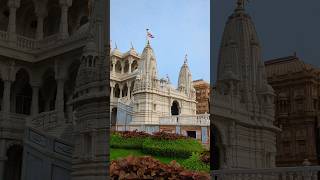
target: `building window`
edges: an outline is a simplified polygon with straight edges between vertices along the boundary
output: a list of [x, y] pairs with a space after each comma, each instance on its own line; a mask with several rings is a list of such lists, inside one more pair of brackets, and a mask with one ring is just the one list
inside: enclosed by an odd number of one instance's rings
[[154, 104], [153, 107], [153, 111], [156, 111], [156, 104]]
[[298, 152], [300, 156], [304, 156], [306, 152], [306, 145], [305, 140], [298, 140], [297, 142], [298, 148]]

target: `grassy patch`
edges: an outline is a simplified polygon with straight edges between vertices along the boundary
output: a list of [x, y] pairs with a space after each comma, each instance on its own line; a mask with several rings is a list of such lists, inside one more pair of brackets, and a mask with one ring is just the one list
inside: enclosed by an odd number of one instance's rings
[[130, 155], [139, 157], [144, 156], [151, 156], [160, 161], [163, 163], [168, 164], [173, 160], [175, 160], [180, 164], [182, 164], [184, 162], [185, 158], [179, 158], [167, 157], [157, 156], [153, 156], [150, 154], [146, 154], [141, 151], [142, 150], [134, 149], [127, 149], [115, 148], [111, 148], [110, 151], [110, 159], [111, 161], [114, 160], [121, 158], [124, 158]]
[[122, 135], [117, 134], [113, 134], [111, 135], [110, 146], [112, 148], [116, 148], [133, 149], [141, 149], [142, 147], [142, 143], [144, 142], [145, 138], [141, 137], [133, 137], [127, 138], [120, 136]]
[[204, 149], [202, 145], [197, 140], [191, 139], [187, 139], [167, 140], [161, 140], [149, 138], [143, 142], [142, 148], [142, 152], [143, 152], [147, 154], [151, 154], [157, 156], [174, 157], [187, 158], [191, 156], [193, 152], [197, 152], [200, 153], [205, 150]]

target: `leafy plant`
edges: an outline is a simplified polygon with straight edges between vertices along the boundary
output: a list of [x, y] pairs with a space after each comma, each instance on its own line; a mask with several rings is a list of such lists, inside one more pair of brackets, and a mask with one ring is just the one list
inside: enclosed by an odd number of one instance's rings
[[139, 137], [143, 138], [150, 137], [151, 135], [145, 132], [134, 130], [136, 131], [122, 131], [114, 132], [114, 134], [116, 134], [120, 135], [125, 138], [134, 138], [132, 137], [136, 138]]
[[209, 174], [200, 172], [194, 172], [186, 170], [173, 160], [169, 165], [161, 163], [161, 162], [149, 156], [137, 157], [130, 156], [119, 160], [112, 161], [110, 167], [110, 175], [111, 179], [153, 179], [157, 180], [164, 179], [170, 179], [193, 180], [209, 180]]
[[200, 153], [193, 153], [192, 156], [191, 156], [182, 163], [182, 167], [183, 166], [188, 169], [190, 169], [196, 171], [200, 171], [209, 172], [210, 170], [210, 165], [205, 163], [201, 160], [202, 156]]
[[208, 164], [210, 164], [210, 151], [205, 151], [200, 154], [200, 159], [203, 163]]

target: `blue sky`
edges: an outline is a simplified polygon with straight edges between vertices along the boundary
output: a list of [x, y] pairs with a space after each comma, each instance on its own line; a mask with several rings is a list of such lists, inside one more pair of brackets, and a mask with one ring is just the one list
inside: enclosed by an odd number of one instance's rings
[[154, 50], [158, 65], [158, 73], [161, 78], [168, 74], [172, 83], [176, 86], [178, 79], [178, 75], [186, 53], [188, 54], [188, 63], [194, 80], [199, 79], [203, 79], [209, 82], [210, 80], [210, 4], [210, 0], [111, 0], [111, 32], [112, 48], [114, 48], [116, 43], [121, 52], [129, 51], [131, 42], [140, 55], [146, 43], [146, 28], [149, 28], [151, 33], [156, 37], [151, 40], [151, 45]]

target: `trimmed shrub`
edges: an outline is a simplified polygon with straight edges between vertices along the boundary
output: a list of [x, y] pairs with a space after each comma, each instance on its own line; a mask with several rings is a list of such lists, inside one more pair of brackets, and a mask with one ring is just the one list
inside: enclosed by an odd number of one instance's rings
[[139, 133], [136, 129], [135, 131], [124, 131], [114, 132], [114, 134], [118, 134], [125, 138], [135, 138], [139, 137], [144, 138], [151, 137], [151, 135], [145, 132], [139, 131]]
[[192, 156], [191, 156], [182, 163], [182, 166], [188, 169], [196, 171], [200, 171], [209, 172], [210, 170], [210, 165], [205, 163], [201, 160], [202, 156], [201, 154], [197, 153], [193, 153]]
[[161, 163], [161, 162], [149, 156], [137, 157], [130, 156], [123, 159], [112, 161], [110, 167], [110, 175], [111, 179], [153, 179], [157, 180], [164, 179], [170, 179], [193, 180], [209, 180], [210, 178], [209, 174], [200, 172], [194, 172], [186, 170], [173, 160], [169, 165]]
[[114, 133], [115, 134], [111, 134], [110, 143], [110, 147], [112, 148], [116, 148], [133, 149], [141, 149], [142, 147], [143, 141], [144, 143], [145, 138], [141, 137], [134, 137], [126, 138], [121, 136], [120, 134]]
[[168, 133], [161, 131], [162, 132], [157, 132], [153, 133], [152, 137], [153, 139], [162, 140], [172, 140], [183, 139], [187, 139], [188, 137], [181, 135], [172, 133]]
[[146, 154], [149, 154], [157, 156], [176, 157], [187, 158], [192, 155], [193, 152], [197, 152], [201, 153], [204, 149], [202, 145], [197, 140], [189, 138], [187, 139], [167, 140], [162, 140], [151, 138], [147, 138], [143, 143], [142, 148], [142, 152]]

